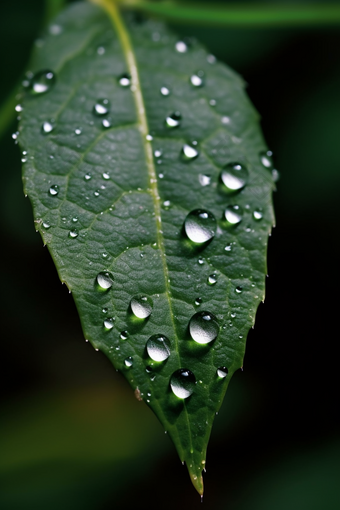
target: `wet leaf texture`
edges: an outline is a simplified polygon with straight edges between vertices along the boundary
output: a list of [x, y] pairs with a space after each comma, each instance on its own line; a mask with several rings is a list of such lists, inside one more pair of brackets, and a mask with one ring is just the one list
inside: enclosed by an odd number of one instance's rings
[[199, 493], [203, 493], [202, 471], [205, 466], [206, 449], [213, 422], [233, 373], [242, 366], [247, 333], [254, 321], [257, 306], [264, 297], [267, 241], [273, 221], [271, 194], [273, 189], [272, 162], [258, 125], [258, 116], [244, 93], [244, 84], [238, 75], [210, 55], [194, 40], [181, 40], [158, 21], [141, 19], [130, 12], [122, 15], [112, 4], [103, 0], [99, 6], [85, 3], [74, 4], [61, 14], [36, 44], [31, 69], [24, 79], [18, 139], [22, 150], [24, 187], [33, 205], [35, 223], [55, 262], [60, 278], [73, 293], [86, 339], [109, 357], [115, 368], [122, 372], [138, 395], [155, 413], [174, 442], [181, 460], [186, 463], [193, 483]]

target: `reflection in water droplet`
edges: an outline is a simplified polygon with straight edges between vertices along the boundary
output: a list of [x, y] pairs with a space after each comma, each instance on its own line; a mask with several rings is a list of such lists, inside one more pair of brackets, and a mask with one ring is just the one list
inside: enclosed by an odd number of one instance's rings
[[133, 314], [137, 317], [141, 319], [145, 319], [150, 316], [151, 312], [152, 314], [153, 304], [152, 299], [148, 296], [142, 295], [144, 294], [140, 294], [136, 296], [135, 296], [131, 299], [130, 304]]
[[177, 111], [166, 117], [165, 122], [167, 127], [170, 128], [174, 128], [179, 126], [181, 122], [182, 116], [181, 118], [181, 113], [178, 111]]
[[222, 366], [217, 369], [217, 373], [218, 377], [223, 378], [225, 378], [228, 374], [228, 369], [226, 367]]
[[263, 151], [259, 153], [260, 160], [263, 166], [269, 169], [272, 169], [273, 167], [273, 155], [272, 151], [268, 150], [269, 151]]
[[240, 223], [242, 219], [243, 212], [241, 207], [237, 205], [230, 205], [225, 209], [224, 214], [225, 218], [230, 225], [236, 225]]
[[187, 237], [192, 241], [199, 244], [205, 243], [214, 237], [216, 230], [216, 220], [213, 214], [205, 210], [197, 209], [190, 212], [185, 219], [184, 226]]
[[259, 221], [263, 218], [263, 214], [261, 210], [258, 209], [253, 212], [253, 216], [254, 220]]
[[148, 340], [146, 346], [147, 351], [150, 358], [157, 362], [161, 362], [166, 360], [170, 355], [170, 340], [164, 335], [157, 334], [151, 336]]
[[203, 80], [204, 74], [204, 72], [203, 71], [199, 71], [195, 74], [191, 75], [190, 80], [191, 84], [195, 87], [199, 87], [203, 86], [204, 82]]
[[187, 160], [187, 161], [195, 159], [199, 154], [198, 150], [192, 145], [186, 144], [184, 144], [182, 148], [182, 154], [185, 160]]
[[49, 189], [49, 193], [51, 196], [55, 196], [58, 195], [59, 189], [58, 185], [52, 185]]
[[50, 90], [53, 85], [54, 85], [55, 81], [55, 76], [53, 72], [49, 70], [44, 70], [37, 73], [31, 78], [29, 88], [30, 86], [30, 93], [36, 95], [44, 93]]
[[47, 134], [53, 131], [55, 124], [53, 120], [52, 119], [49, 121], [45, 121], [42, 125], [41, 130], [43, 134]]
[[236, 293], [240, 294], [242, 292], [243, 288], [241, 286], [237, 286], [235, 290]]
[[168, 96], [170, 94], [170, 90], [166, 87], [165, 86], [161, 87], [160, 91], [162, 96]]
[[206, 344], [216, 339], [219, 332], [219, 327], [217, 319], [214, 315], [206, 311], [202, 311], [195, 314], [191, 319], [189, 325], [190, 334], [194, 341], [200, 344]]
[[105, 272], [101, 272], [97, 275], [96, 280], [97, 283], [101, 290], [107, 290], [111, 288], [113, 284], [113, 278], [112, 274], [106, 271]]
[[129, 74], [125, 73], [118, 78], [119, 83], [122, 87], [126, 87], [130, 86], [131, 80], [131, 76]]
[[127, 357], [124, 361], [125, 366], [128, 368], [132, 367], [133, 365], [133, 359], [130, 355], [129, 357]]
[[71, 230], [69, 233], [69, 237], [71, 238], [75, 238], [79, 236], [77, 235], [79, 235], [77, 230], [75, 229]]
[[199, 174], [199, 181], [201, 185], [202, 186], [204, 187], [210, 185], [211, 181], [211, 175]]
[[194, 375], [190, 370], [182, 368], [174, 372], [171, 377], [170, 381], [170, 385], [173, 392], [177, 397], [181, 399], [185, 399], [189, 397], [193, 393], [196, 383], [196, 379]]
[[247, 168], [243, 165], [239, 163], [228, 163], [224, 168], [221, 173], [221, 177], [222, 181], [227, 189], [227, 190], [232, 191], [238, 191], [242, 189], [246, 184], [248, 180], [248, 172]]
[[183, 41], [179, 41], [175, 43], [175, 48], [178, 53], [186, 53], [188, 49], [188, 48], [187, 44]]
[[93, 112], [97, 115], [100, 116], [108, 114], [110, 109], [110, 103], [108, 99], [104, 98], [105, 99], [98, 99], [95, 104], [93, 108]]
[[103, 323], [106, 330], [110, 330], [112, 329], [114, 325], [114, 321], [115, 319], [111, 317], [112, 318], [106, 318]]
[[209, 275], [207, 280], [209, 285], [215, 285], [217, 282], [217, 276], [214, 272], [213, 274]]
[[121, 340], [126, 340], [128, 337], [128, 332], [125, 330], [121, 332], [120, 335]]

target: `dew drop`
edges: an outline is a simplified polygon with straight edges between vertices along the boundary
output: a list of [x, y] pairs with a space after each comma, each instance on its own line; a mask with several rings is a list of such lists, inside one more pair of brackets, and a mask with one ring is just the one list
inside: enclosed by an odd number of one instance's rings
[[113, 277], [111, 273], [106, 271], [104, 272], [99, 272], [96, 278], [96, 281], [100, 289], [98, 290], [107, 290], [111, 288], [113, 284]]
[[184, 144], [182, 148], [182, 154], [185, 160], [188, 161], [195, 159], [199, 154], [198, 150], [192, 145], [188, 144]]
[[111, 330], [112, 329], [114, 325], [114, 321], [115, 319], [111, 317], [112, 318], [106, 318], [103, 323], [104, 324], [104, 328], [107, 330]]
[[59, 189], [58, 185], [52, 185], [49, 189], [49, 193], [51, 196], [55, 196], [58, 195]]
[[213, 214], [205, 210], [197, 209], [190, 212], [185, 219], [184, 226], [187, 237], [192, 241], [198, 244], [204, 243], [208, 241], [214, 237], [216, 230], [216, 220]]
[[128, 337], [128, 332], [125, 330], [121, 332], [120, 335], [120, 339], [122, 340], [126, 340]]
[[174, 372], [171, 377], [170, 381], [170, 385], [173, 392], [177, 397], [181, 399], [185, 399], [189, 397], [193, 392], [195, 387], [196, 381], [194, 374], [190, 370], [182, 368]]
[[98, 190], [97, 190], [92, 194], [96, 197], [98, 197], [100, 194]]
[[235, 288], [235, 292], [238, 294], [240, 294], [242, 292], [243, 288], [240, 286], [238, 286]]
[[102, 99], [98, 99], [95, 104], [93, 108], [93, 113], [98, 116], [100, 116], [108, 114], [110, 110], [110, 103], [108, 99], [104, 98]]
[[131, 309], [134, 315], [139, 318], [141, 319], [145, 319], [150, 316], [151, 312], [152, 314], [153, 304], [152, 299], [148, 296], [141, 294], [140, 294], [133, 297], [130, 302]]
[[108, 128], [110, 128], [111, 127], [111, 123], [109, 119], [103, 119], [102, 122], [102, 126], [107, 129]]
[[147, 134], [146, 136], [146, 140], [148, 141], [152, 141], [153, 140], [153, 136], [151, 134]]
[[108, 180], [110, 179], [110, 177], [109, 173], [105, 172], [102, 174], [103, 179]]
[[211, 175], [199, 174], [199, 181], [201, 185], [202, 186], [204, 187], [210, 185], [211, 181]]
[[228, 374], [228, 369], [224, 366], [217, 368], [217, 376], [220, 378], [225, 378]]
[[70, 231], [68, 237], [71, 238], [75, 238], [79, 236], [77, 235], [79, 235], [77, 230], [75, 229], [74, 229]]
[[105, 54], [105, 48], [103, 46], [99, 46], [97, 49], [97, 54], [101, 56]]
[[154, 153], [155, 158], [160, 158], [162, 155], [162, 150], [160, 149], [156, 149], [154, 152]]
[[206, 311], [202, 311], [195, 314], [191, 319], [189, 324], [189, 328], [190, 334], [193, 340], [200, 344], [206, 344], [216, 339], [219, 332], [219, 327], [217, 319], [214, 315]]
[[175, 48], [178, 53], [186, 53], [188, 49], [188, 48], [187, 44], [183, 41], [177, 41], [175, 45]]
[[46, 222], [43, 222], [42, 225], [45, 229], [49, 229], [50, 228], [50, 224]]
[[182, 117], [180, 112], [179, 111], [175, 111], [170, 115], [166, 117], [165, 122], [167, 127], [170, 128], [174, 128], [180, 126], [181, 121]]
[[204, 259], [201, 257], [198, 258], [198, 263], [199, 265], [203, 265], [204, 263]]
[[171, 204], [170, 200], [167, 200], [163, 202], [163, 206], [165, 210], [168, 210], [170, 208]]
[[207, 57], [207, 59], [208, 63], [213, 64], [216, 62], [216, 57], [214, 55], [210, 54]]
[[259, 155], [260, 159], [260, 161], [265, 168], [272, 169], [274, 165], [273, 164], [273, 155], [272, 151], [268, 150], [269, 151], [261, 151]]
[[51, 121], [47, 121], [43, 122], [41, 129], [42, 133], [44, 134], [48, 134], [54, 130], [55, 126], [55, 124], [53, 120], [49, 120]]
[[23, 109], [22, 105], [18, 104], [15, 106], [15, 111], [19, 113], [19, 111], [20, 113]]
[[45, 70], [38, 72], [31, 78], [29, 86], [30, 93], [33, 95], [38, 95], [49, 91], [55, 82], [55, 75], [52, 71], [48, 70]]
[[129, 357], [125, 358], [124, 363], [127, 368], [129, 368], [133, 366], [133, 359], [130, 355]]
[[209, 285], [215, 285], [217, 282], [217, 276], [214, 272], [213, 274], [209, 275], [207, 281]]
[[222, 181], [227, 189], [232, 192], [233, 191], [238, 191], [245, 187], [248, 180], [248, 172], [247, 168], [243, 165], [239, 163], [228, 163], [224, 168], [221, 173], [221, 177]]
[[127, 87], [130, 86], [131, 80], [131, 76], [129, 74], [125, 73], [118, 78], [118, 80], [119, 84], [123, 87]]
[[190, 79], [190, 83], [195, 87], [199, 87], [203, 86], [204, 82], [203, 77], [204, 77], [204, 73], [203, 71], [199, 71], [195, 74], [191, 75]]
[[160, 92], [162, 96], [168, 96], [170, 95], [170, 91], [167, 87], [163, 86], [162, 88], [161, 86]]
[[237, 225], [241, 222], [243, 213], [242, 208], [238, 205], [230, 205], [225, 209], [224, 214], [225, 218], [227, 222], [231, 225]]
[[201, 297], [197, 297], [195, 300], [195, 305], [198, 306], [202, 303], [202, 299]]
[[254, 220], [259, 221], [263, 218], [263, 214], [261, 210], [257, 209], [258, 210], [254, 210], [253, 215]]
[[82, 133], [82, 129], [80, 128], [76, 128], [75, 131], [74, 131], [77, 136], [78, 136]]
[[153, 360], [157, 362], [161, 362], [166, 360], [170, 355], [170, 340], [166, 336], [159, 334], [155, 334], [150, 337], [147, 342], [146, 347], [149, 357]]

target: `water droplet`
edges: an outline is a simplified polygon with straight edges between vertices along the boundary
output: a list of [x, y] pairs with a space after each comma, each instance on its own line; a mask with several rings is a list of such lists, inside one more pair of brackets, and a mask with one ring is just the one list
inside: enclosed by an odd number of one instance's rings
[[49, 193], [51, 196], [55, 196], [58, 195], [59, 190], [59, 186], [57, 185], [52, 185], [49, 189]]
[[195, 314], [191, 319], [189, 325], [190, 334], [194, 341], [200, 344], [206, 344], [216, 339], [219, 332], [219, 327], [217, 319], [214, 315], [206, 311], [202, 311]]
[[110, 103], [108, 99], [104, 98], [102, 99], [98, 99], [95, 104], [93, 108], [93, 112], [97, 115], [100, 116], [108, 114], [110, 110]]
[[188, 48], [187, 44], [183, 41], [177, 41], [175, 45], [175, 48], [178, 53], [186, 53], [188, 49]]
[[110, 177], [109, 173], [105, 172], [102, 174], [103, 179], [108, 180], [110, 179]]
[[260, 161], [265, 168], [272, 169], [274, 165], [273, 164], [273, 155], [272, 151], [268, 150], [269, 151], [261, 151], [259, 155], [260, 159]]
[[217, 373], [218, 377], [223, 378], [225, 378], [228, 374], [228, 369], [226, 367], [222, 366], [217, 369]]
[[43, 222], [42, 225], [45, 229], [49, 229], [50, 228], [50, 224], [46, 222]]
[[214, 272], [213, 274], [209, 275], [207, 280], [209, 285], [215, 285], [217, 282], [217, 276]]
[[161, 157], [162, 155], [162, 150], [160, 149], [156, 149], [154, 152], [154, 156], [157, 158]]
[[90, 173], [86, 173], [88, 174], [85, 174], [84, 178], [86, 181], [91, 180], [92, 176]]
[[112, 329], [114, 325], [114, 320], [116, 320], [112, 317], [110, 318], [106, 318], [103, 323], [106, 330], [110, 330]]
[[60, 35], [63, 29], [62, 30], [62, 26], [55, 24], [51, 24], [49, 28], [49, 33], [52, 35]]
[[171, 114], [172, 115], [167, 116], [165, 121], [168, 128], [174, 128], [179, 126], [181, 122], [182, 117], [180, 112], [178, 111], [175, 112]]
[[149, 134], [146, 135], [146, 140], [148, 141], [152, 141], [153, 140], [153, 136]]
[[208, 241], [214, 237], [216, 229], [216, 221], [214, 215], [208, 211], [197, 209], [190, 212], [185, 219], [184, 226], [187, 237], [192, 241], [198, 244], [204, 243]]
[[226, 125], [230, 124], [230, 117], [226, 116], [222, 116], [221, 119], [222, 124]]
[[195, 305], [198, 306], [202, 303], [202, 299], [201, 297], [197, 297], [195, 300]]
[[130, 355], [129, 357], [127, 357], [124, 361], [125, 366], [128, 368], [132, 367], [133, 363], [133, 359]]
[[280, 176], [279, 171], [275, 169], [273, 169], [272, 172], [272, 177], [274, 182], [277, 182], [279, 180]]
[[53, 85], [54, 85], [55, 81], [55, 76], [53, 72], [49, 70], [44, 70], [39, 72], [38, 72], [31, 78], [29, 88], [30, 86], [30, 94], [36, 95], [44, 93], [50, 90]]
[[263, 214], [261, 210], [259, 209], [255, 210], [254, 209], [253, 216], [254, 220], [259, 221], [263, 218]]
[[41, 129], [42, 133], [44, 134], [48, 134], [53, 131], [54, 127], [55, 129], [55, 124], [53, 120], [49, 120], [51, 121], [47, 121], [43, 122]]
[[168, 96], [170, 95], [170, 91], [167, 87], [163, 86], [162, 88], [161, 86], [160, 92], [162, 96]]
[[241, 286], [237, 286], [235, 289], [235, 292], [239, 294], [242, 292], [243, 288]]
[[211, 99], [209, 102], [210, 105], [212, 106], [216, 106], [217, 103], [215, 99]]
[[111, 127], [111, 123], [109, 119], [103, 119], [102, 122], [102, 126], [105, 128], [109, 128]]
[[182, 368], [174, 372], [171, 377], [170, 381], [170, 385], [173, 392], [177, 397], [181, 399], [185, 399], [189, 397], [193, 393], [196, 383], [196, 379], [194, 375], [190, 370]]
[[201, 257], [199, 257], [198, 262], [199, 265], [203, 265], [204, 263], [204, 259]]
[[226, 251], [230, 252], [232, 248], [232, 246], [230, 242], [229, 244], [225, 246], [225, 251]]
[[98, 197], [100, 194], [98, 190], [97, 190], [92, 194], [96, 197]]
[[213, 55], [211, 54], [207, 56], [207, 59], [208, 63], [213, 64], [216, 62], [216, 57]]
[[108, 308], [103, 308], [102, 311], [105, 315], [108, 311]]
[[77, 235], [79, 235], [77, 230], [75, 229], [74, 229], [70, 231], [68, 236], [71, 238], [75, 238], [79, 236]]
[[101, 56], [105, 54], [105, 48], [103, 46], [99, 46], [97, 49], [97, 54]]
[[192, 145], [188, 144], [184, 144], [182, 148], [182, 154], [185, 160], [192, 160], [198, 157], [199, 153], [197, 149]]
[[165, 210], [168, 210], [170, 208], [171, 204], [170, 200], [167, 200], [163, 202], [163, 206]]
[[155, 334], [150, 337], [147, 342], [146, 347], [149, 357], [153, 360], [157, 362], [161, 362], [166, 360], [170, 355], [170, 341], [165, 335]]
[[101, 290], [107, 290], [111, 288], [113, 284], [113, 278], [112, 274], [106, 271], [104, 272], [99, 272], [96, 278], [96, 281]]
[[128, 332], [125, 330], [121, 332], [120, 335], [121, 340], [126, 340], [128, 337]]
[[130, 86], [131, 80], [131, 76], [129, 74], [125, 73], [118, 78], [118, 80], [119, 84], [123, 87], [127, 87]]
[[17, 112], [21, 112], [23, 109], [22, 105], [18, 104], [15, 106], [15, 111]]
[[190, 80], [191, 84], [195, 87], [199, 87], [203, 86], [204, 82], [203, 77], [204, 77], [204, 73], [203, 71], [199, 71], [195, 74], [191, 75]]
[[78, 216], [77, 218], [76, 216], [72, 218], [72, 220], [74, 223], [78, 222]]
[[226, 188], [230, 191], [238, 191], [242, 189], [246, 184], [248, 180], [248, 172], [247, 168], [243, 165], [239, 163], [228, 163], [224, 168], [221, 173], [221, 178]]
[[199, 174], [199, 181], [201, 185], [202, 186], [204, 187], [210, 185], [211, 181], [211, 175]]
[[140, 294], [136, 296], [135, 296], [131, 299], [130, 304], [133, 314], [137, 317], [141, 319], [145, 319], [150, 316], [151, 312], [152, 314], [153, 304], [152, 299], [148, 296], [142, 295], [144, 294]]
[[237, 225], [241, 222], [242, 218], [243, 212], [241, 207], [237, 205], [230, 205], [225, 209], [224, 214], [225, 218], [230, 225]]
[[82, 132], [82, 129], [80, 128], [76, 128], [75, 130], [75, 134], [79, 136]]

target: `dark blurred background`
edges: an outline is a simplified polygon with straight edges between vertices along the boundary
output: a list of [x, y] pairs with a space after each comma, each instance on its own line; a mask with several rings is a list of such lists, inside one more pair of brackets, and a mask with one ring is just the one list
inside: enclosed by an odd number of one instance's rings
[[[249, 334], [243, 371], [234, 376], [221, 411], [216, 418], [208, 450], [204, 505], [206, 509], [251, 510], [338, 510], [340, 506], [340, 459], [338, 357], [340, 339], [336, 319], [338, 308], [340, 145], [340, 27], [299, 28], [215, 29], [179, 25], [173, 27], [179, 34], [196, 36], [212, 53], [238, 71], [249, 85], [248, 94], [262, 117], [262, 128], [280, 174], [274, 199], [277, 224], [269, 243], [267, 291], [266, 303], [258, 309], [256, 326]], [[17, 130], [15, 120], [0, 140], [1, 291], [0, 418], [0, 509], [5, 510], [105, 510], [113, 508], [202, 508], [187, 473], [159, 422], [145, 404], [137, 401], [122, 376], [115, 372], [107, 359], [85, 343], [71, 295], [60, 283], [48, 252], [35, 230], [29, 201], [23, 198], [20, 155], [10, 135]], [[43, 23], [45, 5], [42, 0], [2, 0], [0, 8], [0, 104], [13, 89], [27, 66], [30, 49]]]

